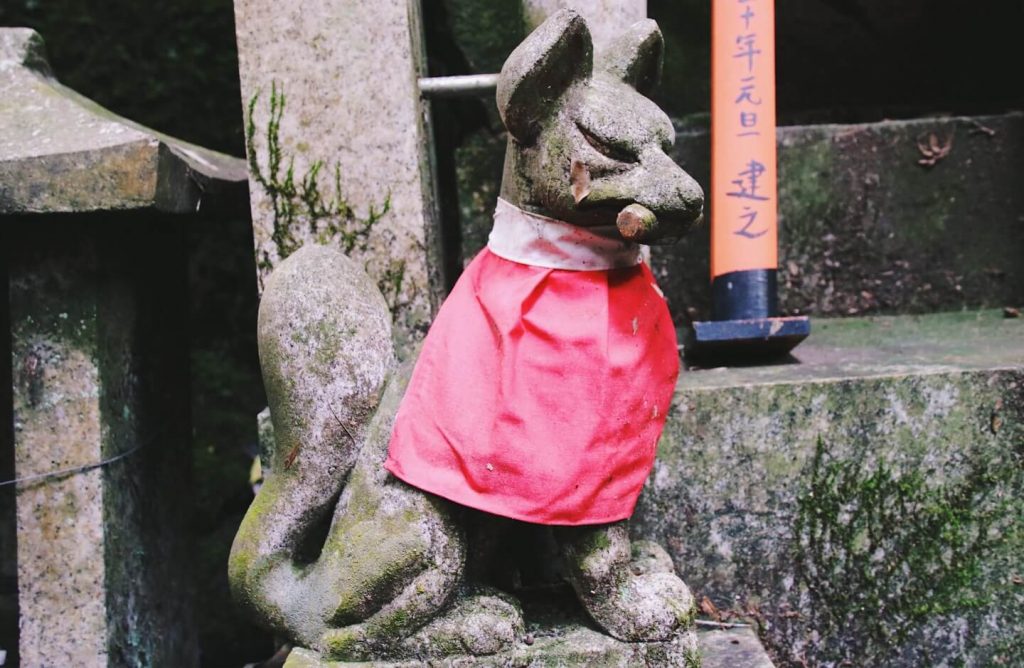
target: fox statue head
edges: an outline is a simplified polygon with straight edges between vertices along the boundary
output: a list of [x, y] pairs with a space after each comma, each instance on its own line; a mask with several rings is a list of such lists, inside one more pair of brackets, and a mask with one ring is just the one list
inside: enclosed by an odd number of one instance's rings
[[497, 91], [498, 108], [509, 135], [501, 197], [520, 208], [583, 227], [603, 236], [647, 243], [678, 238], [701, 218], [704, 195], [699, 185], [666, 154], [676, 136], [669, 117], [646, 95], [660, 79], [664, 42], [656, 21], [639, 21], [594, 57], [592, 38], [583, 17], [568, 8], [553, 15], [512, 52], [501, 71]]

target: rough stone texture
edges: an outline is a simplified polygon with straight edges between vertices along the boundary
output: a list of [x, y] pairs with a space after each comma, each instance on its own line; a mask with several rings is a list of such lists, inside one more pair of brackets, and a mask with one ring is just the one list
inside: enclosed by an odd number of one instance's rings
[[[392, 378], [379, 408], [377, 402], [392, 360], [385, 301], [354, 260], [331, 250], [307, 245], [283, 261], [267, 281], [259, 316], [260, 356], [274, 430], [266, 479], [243, 522], [230, 556], [232, 591], [252, 617], [300, 645], [336, 659], [484, 656], [505, 650], [518, 634], [523, 620], [515, 602], [464, 589], [465, 536], [453, 506], [406, 486], [385, 472], [383, 464], [397, 402], [408, 380], [408, 370]], [[499, 110], [513, 135], [503, 191], [508, 201], [579, 224], [605, 228], [612, 236], [623, 199], [640, 203], [658, 217], [652, 233], [662, 237], [682, 230], [699, 215], [701, 195], [694, 182], [664, 154], [672, 129], [671, 121], [634, 88], [655, 80], [662, 46], [656, 27], [646, 23], [609, 51], [601, 72], [593, 74], [591, 35], [579, 13], [565, 9], [555, 14], [510, 54], [498, 83]], [[573, 585], [588, 613], [612, 636], [634, 641], [661, 641], [681, 631], [683, 644], [690, 643], [694, 600], [664, 552], [644, 559], [647, 573], [634, 561], [627, 527], [621, 524], [564, 531], [560, 534]], [[568, 163], [594, 173], [590, 193], [570, 197]], [[633, 156], [618, 161], [616, 150]]]
[[[967, 307], [998, 307], [1024, 304], [1024, 269], [1018, 259], [1024, 254], [1024, 195], [1015, 176], [1024, 171], [1024, 114], [1014, 113], [1001, 116], [970, 118], [937, 118], [855, 125], [779, 127], [780, 307], [785, 314], [848, 315], [871, 313], [916, 313]], [[698, 318], [706, 318], [710, 311], [708, 230], [705, 226], [673, 247], [654, 250], [654, 269], [678, 319], [691, 307]], [[702, 184], [708, 184], [710, 140], [705, 129], [686, 129], [678, 122], [679, 133], [672, 156]], [[950, 152], [931, 166], [918, 164], [924, 157], [918, 143], [928, 146], [932, 134], [941, 148], [949, 142]]]
[[989, 312], [816, 321], [814, 335], [796, 351], [801, 362], [766, 367], [690, 370], [682, 374], [657, 461], [634, 518], [635, 533], [665, 543], [699, 599], [706, 595], [720, 607], [760, 619], [762, 636], [781, 665], [841, 665], [1017, 665], [1024, 661], [1024, 594], [1019, 583], [1024, 569], [1021, 521], [1024, 516], [1024, 321]]
[[[253, 617], [295, 643], [335, 660], [490, 655], [504, 650], [521, 634], [522, 614], [514, 601], [470, 588], [487, 583], [464, 580], [466, 537], [457, 508], [399, 482], [382, 468], [395, 412], [408, 379], [409, 368], [392, 376], [378, 407], [393, 357], [385, 301], [355, 261], [333, 250], [308, 244], [283, 261], [267, 281], [259, 316], [260, 353], [274, 431], [266, 464], [269, 472], [236, 537], [229, 568], [234, 595]], [[645, 205], [657, 219], [651, 235], [662, 236], [680, 232], [700, 215], [701, 189], [664, 154], [672, 131], [670, 119], [633, 88], [654, 82], [660, 63], [661, 36], [651, 22], [625, 34], [596, 74], [592, 72], [590, 32], [578, 13], [566, 9], [553, 15], [509, 56], [498, 83], [499, 109], [512, 134], [503, 192], [509, 202], [616, 236], [616, 217], [624, 199]], [[610, 636], [654, 645], [676, 635], [692, 651], [693, 598], [660, 547], [631, 544], [624, 522], [603, 526], [561, 529], [558, 535], [576, 593], [587, 612]], [[574, 197], [568, 163], [594, 174], [589, 192]]]
[[0, 214], [52, 212], [74, 212], [154, 208], [165, 212], [195, 213], [204, 199], [244, 187], [246, 172], [242, 161], [169, 138], [117, 116], [55, 81], [46, 62], [42, 40], [36, 32], [22, 28], [0, 28], [0, 87], [5, 91], [0, 103]]
[[[20, 646], [21, 661], [27, 665], [68, 664], [83, 658], [97, 667], [106, 664], [106, 621], [105, 580], [102, 521], [102, 471], [95, 470], [19, 491], [17, 502], [18, 557], [21, 611]], [[101, 422], [99, 414], [99, 382], [96, 364], [95, 304], [78, 274], [61, 276], [73, 289], [54, 309], [41, 298], [50, 320], [63, 313], [78, 341], [69, 346], [66, 342], [26, 339], [18, 330], [39, 317], [39, 313], [24, 312], [37, 286], [14, 279], [12, 319], [15, 329], [12, 355], [17, 362], [14, 408], [16, 474], [22, 476], [91, 463], [101, 460]], [[95, 259], [82, 257], [83, 264], [95, 266]], [[68, 448], [68, 443], [81, 444], [78, 448]], [[74, 305], [76, 311], [63, 310]]]
[[[412, 368], [408, 364], [393, 375], [389, 315], [381, 295], [354, 261], [328, 248], [307, 245], [282, 262], [267, 281], [259, 316], [260, 353], [275, 430], [263, 440], [272, 451], [266, 455], [265, 479], [234, 541], [229, 573], [236, 600], [256, 619], [292, 641], [332, 659], [356, 660], [489, 655], [506, 651], [524, 633], [522, 613], [516, 601], [462, 580], [466, 563], [465, 533], [455, 507], [399, 482], [382, 468], [393, 421]], [[678, 643], [692, 650], [693, 600], [660, 547], [639, 543], [632, 552], [624, 524], [607, 529], [573, 529], [569, 559], [582, 601], [611, 633], [634, 640], [678, 634]], [[665, 651], [661, 643], [622, 645], [607, 639], [591, 650], [601, 655], [610, 642], [635, 659]]]
[[[693, 645], [685, 646], [674, 643], [623, 643], [581, 625], [575, 625], [548, 630], [550, 635], [539, 637], [530, 645], [519, 641], [513, 650], [491, 656], [475, 657], [466, 656], [447, 658], [430, 664], [450, 668], [478, 668], [592, 666], [599, 668], [629, 668], [636, 667], [665, 668], [696, 668], [701, 665], [695, 658], [700, 653]], [[286, 668], [411, 668], [424, 665], [422, 660], [399, 662], [339, 662], [323, 661], [316, 653], [296, 648], [285, 663]]]
[[709, 629], [705, 627], [698, 634], [702, 659], [701, 668], [774, 668], [774, 664], [755, 633], [749, 629], [738, 628], [730, 629]]
[[[17, 485], [17, 551], [20, 622], [19, 646], [21, 665], [189, 665], [197, 661], [195, 634], [189, 618], [188, 548], [179, 491], [188, 487], [188, 395], [177, 390], [187, 385], [181, 294], [182, 266], [174, 263], [181, 255], [182, 229], [178, 223], [150, 221], [144, 230], [132, 220], [3, 219], [0, 234], [5, 253], [4, 269], [10, 278], [10, 308], [15, 474], [21, 478], [71, 467], [90, 465], [140, 446], [139, 451], [105, 467]], [[143, 253], [144, 243], [161, 248], [161, 254]]]
[[660, 545], [646, 541], [630, 541], [628, 523], [622, 522], [608, 526], [557, 529], [554, 533], [562, 544], [568, 580], [590, 616], [599, 626], [616, 639], [631, 642], [663, 640], [691, 629], [696, 610], [694, 599], [686, 584], [677, 576], [672, 560]]
[[[426, 116], [418, 95], [417, 79], [421, 74], [421, 51], [418, 3], [396, 0], [368, 3], [355, 0], [326, 0], [286, 5], [270, 0], [236, 0], [235, 5], [243, 107], [260, 94], [255, 110], [255, 156], [265, 170], [269, 156], [266, 138], [272, 84], [276, 83], [285, 94], [286, 106], [280, 126], [282, 164], [289, 165], [293, 159], [296, 179], [305, 174], [316, 161], [323, 161], [329, 174], [339, 165], [343, 195], [358, 212], [366, 212], [372, 204], [379, 208], [390, 194], [391, 210], [374, 229], [367, 252], [361, 256], [374, 279], [382, 280], [387, 272], [402, 272], [395, 331], [402, 352], [425, 332], [444, 285], [439, 266], [440, 249], [430, 165]], [[281, 256], [273, 238], [275, 225], [273, 209], [266, 193], [254, 182], [251, 193], [257, 259], [262, 280]], [[290, 231], [300, 243], [310, 238], [305, 225]], [[334, 191], [323, 178], [322, 191]]]
[[[511, 651], [487, 657], [455, 657], [430, 664], [448, 668], [523, 667], [537, 668], [543, 667], [593, 666], [599, 668], [631, 668], [635, 666], [658, 668], [677, 666], [689, 668], [698, 664], [702, 668], [773, 668], [773, 664], [755, 634], [750, 629], [703, 629], [696, 634], [696, 652], [692, 652], [693, 646], [681, 642], [637, 644], [619, 642], [591, 628], [581, 619], [569, 617], [557, 620], [545, 620], [544, 626], [536, 625], [528, 627], [533, 640], [529, 645], [521, 638]], [[290, 655], [285, 665], [289, 668], [354, 668], [358, 666], [378, 668], [408, 668], [423, 665], [420, 661], [395, 662], [347, 663], [323, 661], [315, 652], [296, 648]], [[694, 661], [694, 654], [699, 654], [699, 664]]]

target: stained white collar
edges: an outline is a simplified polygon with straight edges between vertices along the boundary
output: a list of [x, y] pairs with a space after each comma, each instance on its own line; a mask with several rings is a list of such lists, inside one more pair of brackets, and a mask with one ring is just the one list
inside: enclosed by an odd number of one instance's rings
[[644, 260], [646, 247], [624, 240], [614, 240], [599, 236], [572, 224], [522, 210], [504, 199], [498, 198], [494, 216], [494, 224], [489, 236], [488, 247], [491, 252], [505, 259], [524, 264], [548, 268], [583, 271], [604, 270], [637, 266]]

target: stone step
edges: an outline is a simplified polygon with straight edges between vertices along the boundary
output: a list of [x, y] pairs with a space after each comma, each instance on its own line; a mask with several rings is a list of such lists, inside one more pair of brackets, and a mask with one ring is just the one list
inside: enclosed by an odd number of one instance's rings
[[523, 642], [511, 651], [483, 657], [458, 656], [430, 661], [413, 660], [396, 662], [341, 662], [325, 661], [315, 652], [300, 648], [292, 650], [285, 664], [285, 668], [413, 668], [426, 665], [448, 668], [560, 667], [625, 668], [646, 667], [655, 668], [775, 668], [753, 630], [746, 628], [721, 629], [703, 628], [698, 631], [700, 661], [673, 650], [670, 643], [633, 643], [621, 642], [595, 630], [582, 621], [568, 621], [546, 629], [528, 644]]
[[[974, 307], [1021, 306], [1024, 297], [1024, 193], [1018, 181], [1024, 170], [1024, 113], [997, 116], [917, 119], [852, 125], [819, 125], [784, 127], [778, 129], [780, 252], [779, 267], [780, 307], [784, 313], [841, 316], [875, 313], [918, 313]], [[709, 238], [706, 226], [672, 247], [654, 249], [655, 272], [677, 315], [690, 308], [701, 320], [709, 315]], [[706, 127], [689, 128], [677, 120], [678, 135], [672, 156], [708, 190], [709, 184], [710, 138]], [[715, 218], [709, 206], [707, 219]]]
[[699, 600], [705, 595], [720, 608], [759, 620], [761, 636], [777, 663], [799, 665], [1024, 665], [1024, 320], [1004, 318], [1001, 310], [908, 316], [816, 320], [814, 333], [785, 364], [724, 369], [689, 369], [682, 373], [656, 464], [634, 517], [634, 532], [665, 544]]

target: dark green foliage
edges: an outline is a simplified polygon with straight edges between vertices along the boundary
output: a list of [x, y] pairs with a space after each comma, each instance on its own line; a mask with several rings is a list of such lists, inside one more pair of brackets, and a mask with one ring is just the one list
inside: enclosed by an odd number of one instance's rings
[[469, 2], [465, 0], [427, 0], [425, 3], [429, 49], [435, 57], [440, 53], [443, 64], [448, 67], [458, 66], [459, 56], [451, 53], [451, 48], [458, 48], [465, 59], [465, 64], [475, 72], [498, 72], [509, 54], [527, 35], [527, 22], [521, 0], [489, 0], [485, 2]]
[[[328, 197], [321, 190], [319, 178], [326, 164], [323, 160], [315, 160], [297, 183], [293, 158], [287, 159], [287, 168], [282, 171], [284, 160], [281, 147], [280, 126], [286, 103], [285, 92], [272, 82], [269, 113], [265, 137], [267, 146], [266, 171], [262, 168], [255, 140], [257, 131], [255, 112], [259, 99], [258, 92], [249, 101], [246, 118], [246, 149], [251, 177], [270, 198], [274, 214], [272, 236], [280, 260], [286, 258], [302, 245], [303, 238], [295, 236], [301, 224], [308, 226], [308, 236], [318, 244], [336, 246], [347, 255], [355, 251], [366, 252], [375, 225], [391, 210], [390, 194], [386, 195], [380, 209], [371, 204], [365, 217], [359, 217], [344, 197], [340, 164], [335, 164], [333, 171], [333, 194]], [[400, 300], [405, 272], [405, 261], [397, 260], [390, 263], [377, 283], [394, 317], [404, 305]], [[258, 261], [259, 269], [269, 271], [272, 267], [272, 259], [265, 251]]]
[[[296, 225], [301, 221], [305, 222], [312, 237], [320, 244], [337, 243], [346, 255], [355, 250], [365, 251], [372, 228], [390, 209], [390, 196], [386, 197], [380, 210], [371, 204], [366, 218], [359, 218], [342, 195], [340, 164], [335, 164], [333, 175], [334, 194], [328, 200], [320, 189], [319, 176], [325, 165], [323, 160], [315, 160], [300, 181], [296, 183], [293, 158], [289, 158], [287, 168], [282, 175], [283, 160], [280, 137], [280, 124], [286, 104], [285, 93], [273, 82], [270, 99], [270, 114], [266, 131], [267, 153], [267, 172], [261, 167], [255, 141], [257, 129], [254, 116], [259, 94], [253, 96], [248, 105], [246, 120], [246, 145], [250, 174], [270, 198], [274, 213], [272, 238], [277, 248], [280, 260], [286, 258], [301, 246], [301, 241], [294, 236]], [[261, 269], [270, 269], [270, 257], [260, 258]]]
[[243, 618], [236, 609], [229, 593], [226, 564], [233, 536], [253, 496], [248, 480], [250, 467], [257, 450], [256, 415], [266, 404], [261, 380], [255, 340], [257, 300], [251, 226], [247, 218], [206, 222], [189, 227], [189, 302], [192, 409], [192, 450], [193, 484], [189, 492], [192, 515], [191, 527], [196, 548], [191, 569], [196, 592], [193, 612], [200, 637], [201, 666], [236, 666], [267, 658], [274, 650], [270, 636]]
[[175, 0], [171, 2], [148, 2], [140, 0], [3, 0], [0, 4], [0, 25], [32, 27], [43, 36], [54, 72], [61, 82], [122, 116], [165, 133], [216, 150], [241, 155], [243, 147], [241, 101], [232, 3], [228, 0]]

